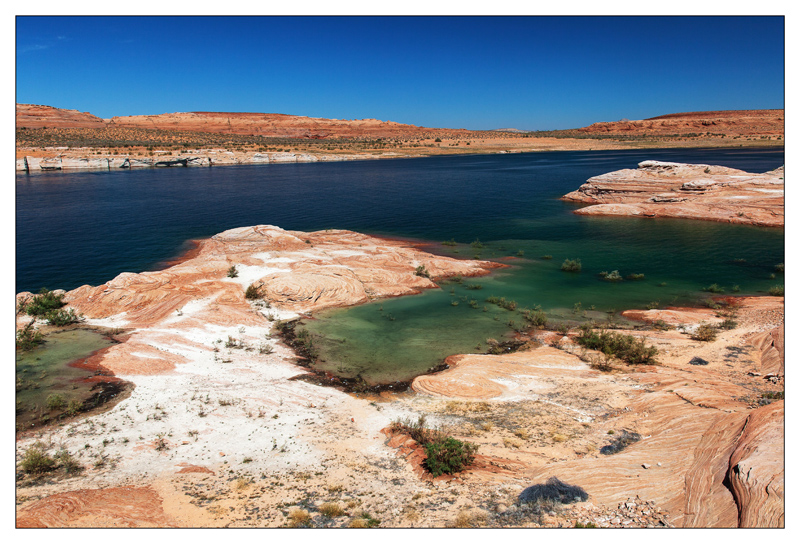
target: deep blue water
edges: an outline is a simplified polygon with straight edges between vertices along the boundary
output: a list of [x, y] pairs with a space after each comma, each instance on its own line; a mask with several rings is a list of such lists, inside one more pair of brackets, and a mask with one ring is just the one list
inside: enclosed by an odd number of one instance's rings
[[269, 223], [287, 229], [308, 231], [332, 228], [437, 241], [456, 239], [459, 243], [521, 240], [528, 249], [532, 241], [569, 252], [570, 244], [599, 240], [614, 254], [614, 248], [636, 243], [662, 256], [671, 252], [678, 259], [683, 248], [702, 244], [715, 251], [694, 258], [693, 266], [709, 267], [709, 277], [714, 277], [714, 260], [743, 241], [751, 261], [763, 253], [764, 263], [783, 262], [783, 230], [763, 229], [693, 221], [579, 217], [571, 213], [576, 206], [557, 199], [595, 175], [630, 167], [645, 159], [724, 165], [753, 172], [764, 172], [784, 164], [784, 148], [772, 149], [689, 149], [563, 152], [441, 157], [357, 162], [131, 170], [68, 173], [50, 172], [16, 174], [16, 291], [36, 291], [42, 287], [71, 289], [84, 284], [99, 285], [123, 272], [149, 271], [183, 252], [186, 240], [203, 238], [234, 227]]

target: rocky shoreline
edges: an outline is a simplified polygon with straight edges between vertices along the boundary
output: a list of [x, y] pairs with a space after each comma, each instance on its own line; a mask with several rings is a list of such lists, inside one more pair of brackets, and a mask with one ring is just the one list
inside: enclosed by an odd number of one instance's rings
[[[598, 369], [591, 354], [574, 343], [574, 334], [536, 333], [525, 349], [506, 355], [452, 356], [448, 370], [415, 379], [412, 392], [349, 393], [305, 381], [295, 354], [275, 337], [277, 324], [314, 311], [435, 288], [437, 278], [488, 274], [497, 264], [483, 261], [463, 261], [427, 254], [403, 242], [375, 238], [348, 231], [291, 232], [269, 225], [228, 230], [204, 241], [188, 258], [162, 271], [120, 275], [101, 286], [84, 286], [65, 293], [67, 303], [87, 317], [87, 325], [123, 329], [128, 339], [103, 351], [100, 365], [135, 385], [129, 396], [104, 413], [17, 436], [17, 463], [35, 444], [52, 453], [63, 447], [83, 469], [79, 473], [32, 475], [17, 471], [17, 527], [278, 527], [283, 526], [478, 527], [666, 526], [689, 527], [783, 526], [783, 400], [764, 402], [783, 390], [783, 297], [737, 298], [737, 326], [707, 343], [692, 339], [690, 333], [711, 316], [688, 309], [665, 309], [676, 329], [634, 332], [659, 348], [659, 365]], [[480, 462], [455, 476], [421, 476], [414, 442], [384, 434], [394, 420], [422, 416], [457, 438], [479, 444]], [[566, 504], [523, 501], [531, 486], [546, 486], [553, 476], [586, 491], [589, 500]], [[602, 451], [625, 436], [638, 436], [612, 455]], [[260, 296], [246, 298], [250, 286]], [[643, 319], [664, 321], [649, 312]], [[692, 364], [697, 356], [708, 364]], [[28, 318], [18, 317], [18, 329]]]
[[621, 170], [593, 177], [575, 191], [563, 196], [563, 200], [589, 205], [574, 212], [583, 215], [592, 215], [684, 218], [773, 227], [784, 227], [784, 166], [760, 175], [720, 166], [653, 161], [640, 162], [638, 168]]
[[369, 154], [319, 154], [278, 152], [280, 153], [235, 152], [220, 149], [216, 150], [202, 150], [195, 153], [181, 154], [174, 156], [170, 154], [157, 157], [140, 157], [109, 155], [103, 156], [83, 156], [79, 155], [63, 156], [53, 152], [54, 157], [25, 156], [16, 160], [16, 170], [30, 172], [51, 171], [137, 169], [141, 168], [196, 167], [254, 164], [277, 164], [323, 162], [334, 162], [388, 158], [396, 158], [408, 156], [399, 153]]

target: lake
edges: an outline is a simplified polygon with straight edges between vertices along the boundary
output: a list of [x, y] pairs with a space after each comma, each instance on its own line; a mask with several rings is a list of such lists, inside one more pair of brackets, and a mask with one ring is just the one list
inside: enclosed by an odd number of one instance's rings
[[[323, 368], [349, 376], [360, 375], [371, 383], [411, 377], [437, 364], [448, 354], [486, 349], [486, 338], [502, 339], [522, 318], [486, 301], [491, 295], [516, 301], [520, 308], [540, 306], [554, 320], [639, 307], [696, 302], [704, 287], [717, 283], [728, 293], [756, 294], [784, 281], [774, 266], [784, 261], [784, 230], [686, 220], [576, 216], [575, 205], [557, 200], [593, 176], [636, 165], [646, 159], [722, 165], [762, 173], [784, 164], [784, 149], [740, 149], [736, 148], [558, 152], [440, 157], [353, 162], [85, 172], [19, 173], [16, 177], [17, 250], [16, 291], [99, 285], [121, 273], [156, 269], [185, 250], [187, 240], [204, 238], [234, 227], [261, 224], [306, 231], [334, 228], [435, 242], [437, 251], [463, 258], [511, 258], [513, 266], [486, 277], [447, 285], [420, 295], [322, 313], [307, 323], [323, 353]], [[600, 280], [597, 273], [616, 270], [623, 276], [643, 274], [643, 279], [611, 283]], [[571, 274], [560, 271], [562, 261], [580, 258], [582, 273]], [[440, 242], [453, 239], [458, 246], [442, 246]]]

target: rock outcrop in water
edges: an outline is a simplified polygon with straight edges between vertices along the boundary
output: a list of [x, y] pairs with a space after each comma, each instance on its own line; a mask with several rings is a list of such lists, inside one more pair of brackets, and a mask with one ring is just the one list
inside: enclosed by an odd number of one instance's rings
[[650, 217], [666, 217], [709, 220], [733, 223], [780, 227], [784, 225], [784, 167], [762, 174], [755, 174], [720, 166], [652, 161], [643, 161], [634, 169], [619, 170], [591, 178], [578, 189], [561, 198], [565, 200], [591, 205], [574, 212], [583, 215], [612, 215]]

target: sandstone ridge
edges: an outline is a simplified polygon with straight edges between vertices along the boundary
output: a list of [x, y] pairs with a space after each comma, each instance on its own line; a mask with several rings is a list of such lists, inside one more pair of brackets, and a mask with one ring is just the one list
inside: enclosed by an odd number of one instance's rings
[[639, 162], [638, 168], [620, 170], [593, 177], [576, 190], [565, 195], [561, 199], [590, 205], [574, 212], [583, 215], [608, 215], [685, 218], [764, 226], [780, 227], [784, 225], [784, 167], [760, 175], [720, 166], [653, 161]]

